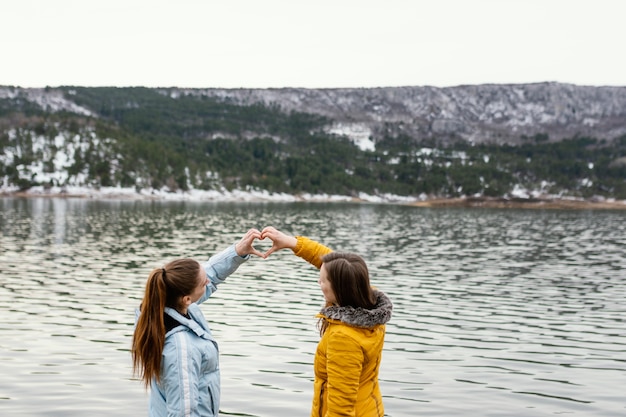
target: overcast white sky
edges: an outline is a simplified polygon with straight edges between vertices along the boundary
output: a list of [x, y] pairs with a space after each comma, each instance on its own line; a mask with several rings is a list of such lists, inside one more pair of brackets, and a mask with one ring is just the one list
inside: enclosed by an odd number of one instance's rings
[[518, 83], [553, 81], [587, 85], [626, 86], [626, 0], [203, 0], [0, 0], [0, 85], [35, 87], [67, 85], [87, 86], [208, 87], [239, 88], [300, 87], [315, 88], [413, 86], [451, 86], [463, 84]]

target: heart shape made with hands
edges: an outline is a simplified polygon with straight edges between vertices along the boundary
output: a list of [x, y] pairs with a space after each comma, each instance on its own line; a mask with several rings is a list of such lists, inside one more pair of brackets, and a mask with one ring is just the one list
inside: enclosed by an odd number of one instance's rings
[[261, 233], [258, 229], [250, 228], [237, 244], [238, 246], [237, 252], [241, 254], [243, 253], [252, 254], [261, 257], [265, 259], [274, 252], [284, 248], [293, 246], [295, 238], [291, 238], [288, 236], [272, 227], [265, 227]]
[[269, 255], [268, 252], [271, 252], [270, 251], [274, 245], [274, 242], [268, 237], [265, 237], [261, 238], [254, 238], [252, 247], [262, 254], [262, 256], [265, 260]]

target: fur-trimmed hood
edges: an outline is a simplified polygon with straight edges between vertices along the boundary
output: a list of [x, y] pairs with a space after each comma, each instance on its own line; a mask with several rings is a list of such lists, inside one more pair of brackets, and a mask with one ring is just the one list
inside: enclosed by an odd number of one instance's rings
[[370, 328], [378, 325], [387, 323], [391, 318], [393, 305], [388, 297], [382, 291], [374, 290], [377, 299], [375, 307], [372, 310], [359, 307], [345, 306], [331, 306], [323, 308], [318, 315], [334, 320], [337, 320], [354, 327], [366, 328]]

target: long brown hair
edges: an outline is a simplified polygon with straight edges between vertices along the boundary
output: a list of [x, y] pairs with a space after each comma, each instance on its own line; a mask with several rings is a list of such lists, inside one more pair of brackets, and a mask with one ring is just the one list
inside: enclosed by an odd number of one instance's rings
[[[376, 304], [376, 297], [370, 285], [369, 272], [365, 261], [359, 256], [353, 253], [331, 252], [322, 258], [322, 267], [325, 268], [330, 285], [335, 297], [336, 302], [338, 306], [349, 306], [357, 308], [373, 309]], [[322, 318], [319, 323], [320, 335], [323, 335], [328, 325], [328, 321]]]
[[153, 378], [159, 381], [161, 374], [161, 359], [165, 341], [165, 332], [164, 311], [165, 307], [177, 308], [182, 296], [191, 294], [198, 285], [198, 278], [200, 270], [200, 266], [198, 262], [192, 259], [179, 259], [168, 263], [165, 267], [154, 269], [150, 274], [146, 283], [145, 292], [140, 308], [140, 313], [133, 336], [132, 346], [133, 372], [139, 375], [147, 388]]

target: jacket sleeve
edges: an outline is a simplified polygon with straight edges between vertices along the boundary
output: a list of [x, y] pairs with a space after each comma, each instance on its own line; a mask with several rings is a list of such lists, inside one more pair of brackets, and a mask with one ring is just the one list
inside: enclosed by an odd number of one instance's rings
[[329, 336], [327, 347], [327, 381], [328, 396], [327, 417], [351, 416], [355, 417], [355, 408], [364, 358], [364, 355], [360, 344], [352, 338], [340, 333], [332, 332]]
[[238, 269], [238, 267], [250, 258], [250, 254], [243, 257], [238, 255], [235, 249], [235, 243], [223, 251], [211, 257], [208, 261], [203, 264], [205, 271], [210, 282], [206, 287], [204, 296], [198, 300], [197, 304], [201, 303], [207, 299], [217, 290], [217, 286], [226, 280], [227, 277]]
[[172, 343], [166, 344], [163, 354], [162, 373], [161, 377], [162, 381], [161, 385], [165, 394], [168, 417], [200, 417], [198, 398], [199, 400], [198, 383], [200, 376], [200, 359], [194, 357], [195, 353], [189, 345], [186, 332], [181, 331], [172, 336]]
[[296, 246], [293, 250], [294, 254], [302, 258], [313, 265], [317, 268], [321, 268], [322, 262], [322, 257], [333, 250], [317, 242], [302, 236], [296, 236], [297, 242]]

